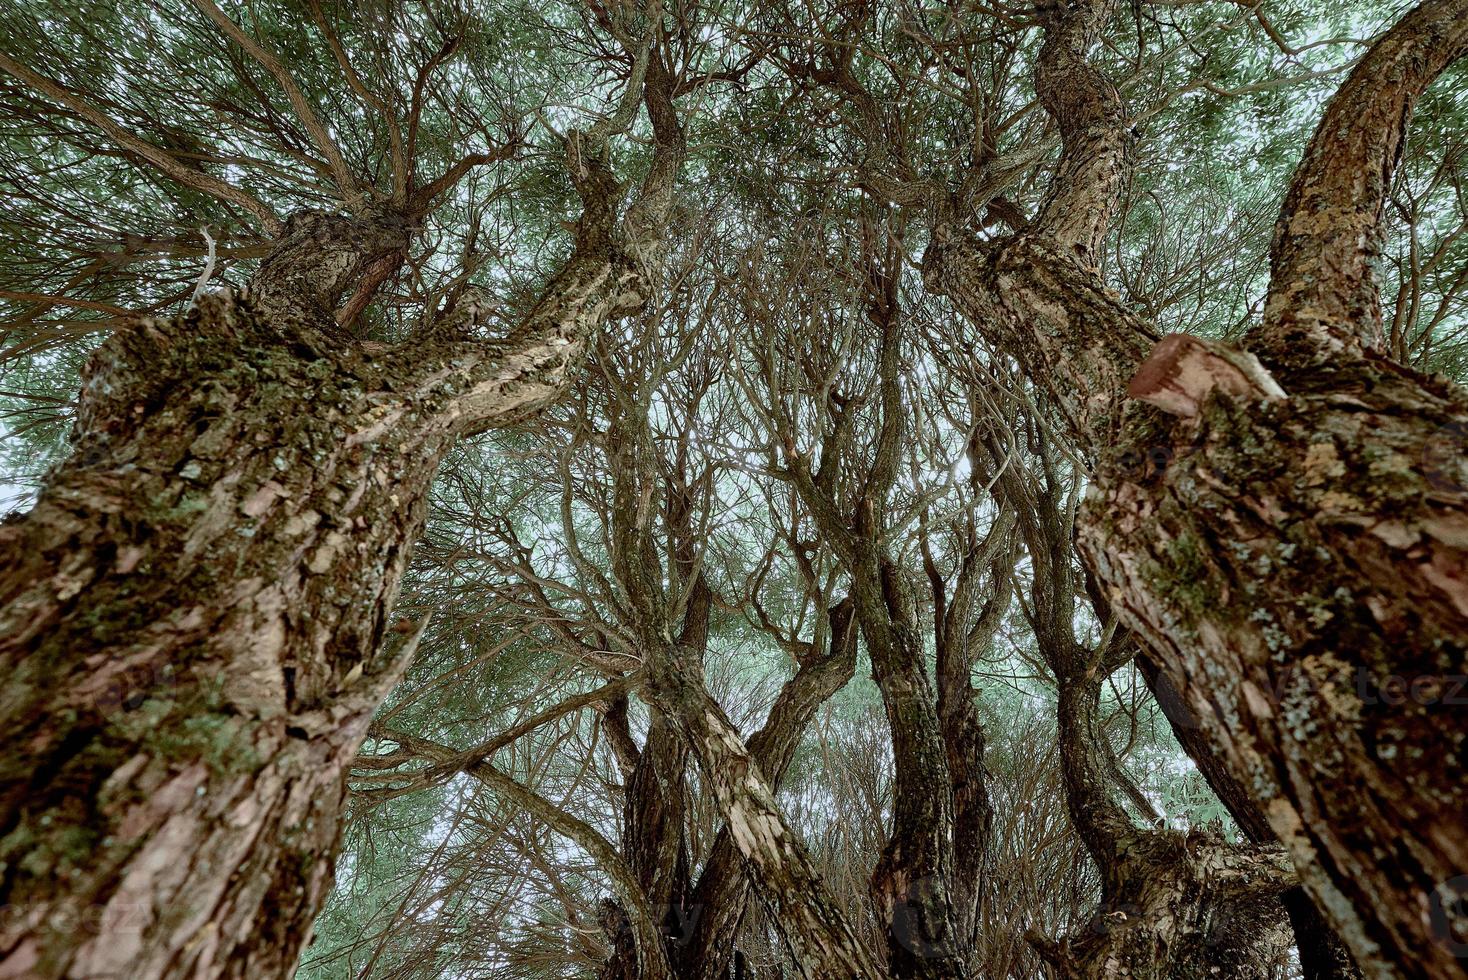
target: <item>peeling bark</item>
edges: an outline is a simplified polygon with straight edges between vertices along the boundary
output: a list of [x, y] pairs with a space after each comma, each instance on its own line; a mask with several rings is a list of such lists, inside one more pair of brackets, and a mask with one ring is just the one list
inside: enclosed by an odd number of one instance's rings
[[1291, 877], [1283, 851], [1245, 851], [1208, 833], [1149, 832], [1130, 844], [1126, 859], [1109, 869], [1102, 908], [1081, 933], [1057, 943], [1035, 940], [1041, 954], [1062, 977], [1089, 980], [1266, 980], [1277, 975], [1291, 936], [1278, 897]]
[[[800, 741], [818, 708], [853, 676], [856, 660], [856, 638], [849, 599], [832, 607], [830, 614], [830, 649], [824, 654], [812, 652], [781, 690], [763, 727], [748, 739], [749, 754], [761, 772], [770, 773], [772, 790], [779, 788]], [[693, 913], [693, 931], [678, 962], [683, 975], [693, 980], [724, 980], [735, 957], [735, 942], [751, 888], [730, 828], [726, 825], [716, 836], [689, 903]]]
[[[1145, 648], [1137, 650], [1136, 662], [1148, 687], [1168, 718], [1175, 736], [1247, 840], [1256, 844], [1277, 842], [1277, 838], [1258, 802], [1230, 771], [1204, 729]], [[1304, 980], [1359, 980], [1361, 975], [1345, 946], [1301, 888], [1296, 887], [1285, 892], [1281, 898], [1290, 919]]]
[[768, 782], [723, 711], [704, 689], [701, 677], [693, 676], [672, 647], [648, 664], [648, 695], [677, 726], [699, 764], [700, 770], [725, 817], [731, 837], [755, 883], [755, 891], [767, 907], [805, 976], [813, 980], [851, 980], [884, 975], [855, 937], [845, 917], [826, 888], [803, 847], [783, 819]]

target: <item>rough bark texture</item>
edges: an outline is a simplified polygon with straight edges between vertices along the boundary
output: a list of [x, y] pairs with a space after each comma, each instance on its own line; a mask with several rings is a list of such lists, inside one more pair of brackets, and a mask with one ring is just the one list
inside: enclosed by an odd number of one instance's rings
[[1206, 832], [1141, 834], [1130, 846], [1126, 861], [1110, 870], [1102, 908], [1082, 933], [1055, 944], [1042, 944], [1041, 952], [1062, 977], [1089, 980], [1203, 980], [1265, 980], [1278, 975], [1291, 938], [1278, 899], [1285, 856], [1247, 852]]
[[[932, 594], [939, 716], [954, 799], [952, 912], [958, 949], [970, 953], [967, 965], [972, 973], [978, 971], [979, 903], [989, 862], [993, 811], [988, 789], [985, 762], [986, 739], [978, 708], [978, 693], [971, 682], [975, 666], [994, 638], [1010, 607], [1016, 554], [1012, 515], [1007, 512], [981, 541], [970, 523], [967, 529], [966, 550], [958, 562], [956, 574], [945, 580], [925, 546], [924, 563]], [[987, 591], [982, 607], [977, 605], [981, 581]]]
[[1453, 702], [1466, 668], [1468, 499], [1462, 488], [1439, 487], [1423, 465], [1443, 428], [1468, 424], [1468, 401], [1444, 385], [1370, 356], [1336, 377], [1347, 394], [1296, 394], [1275, 405], [1214, 397], [1195, 423], [1176, 423], [1154, 441], [1170, 458], [1162, 469], [1110, 463], [1097, 474], [1104, 494], [1089, 506], [1083, 545], [1120, 615], [1146, 636], [1190, 707], [1219, 736], [1233, 771], [1261, 798], [1272, 827], [1293, 852], [1305, 883], [1371, 974], [1385, 974], [1390, 957], [1409, 976], [1461, 976], [1452, 930], [1468, 855], [1463, 778], [1465, 734]]
[[800, 842], [785, 823], [767, 781], [722, 709], [707, 695], [700, 676], [693, 676], [672, 647], [649, 664], [648, 697], [673, 720], [699, 763], [700, 770], [727, 821], [729, 833], [755, 883], [756, 893], [782, 928], [782, 936], [806, 976], [815, 980], [850, 980], [883, 975], [853, 933], [842, 911], [828, 892]]
[[[1170, 683], [1147, 649], [1139, 647], [1136, 662], [1148, 687], [1168, 718], [1175, 736], [1248, 841], [1257, 844], [1277, 842], [1277, 838], [1258, 802], [1230, 770], [1197, 717], [1187, 709], [1181, 695]], [[1288, 889], [1281, 897], [1290, 920], [1304, 980], [1357, 980], [1361, 975], [1348, 950], [1301, 887]]]
[[[359, 355], [335, 353], [317, 337], [279, 333], [247, 303], [211, 296], [185, 318], [137, 325], [111, 338], [91, 365], [75, 455], [54, 474], [34, 511], [4, 529], [3, 656], [10, 675], [3, 717], [18, 741], [4, 760], [4, 891], [14, 913], [4, 924], [5, 971], [46, 976], [275, 975], [288, 973], [327, 887], [343, 786], [341, 775], [394, 671], [383, 642], [407, 547], [423, 519], [423, 493], [452, 432], [418, 397], [389, 396], [391, 377]], [[400, 424], [374, 432], [394, 413]]]
[[[650, 900], [668, 903], [663, 941], [681, 977], [725, 976], [750, 885], [769, 911], [800, 970], [808, 977], [845, 978], [873, 975], [869, 958], [778, 809], [772, 788], [786, 769], [806, 725], [820, 704], [850, 677], [855, 657], [848, 602], [832, 608], [830, 653], [808, 646], [796, 675], [784, 686], [763, 728], [746, 743], [704, 686], [703, 665], [715, 597], [703, 574], [698, 500], [708, 484], [689, 475], [689, 441], [680, 443], [671, 460], [661, 460], [650, 423], [648, 379], [639, 372], [622, 378], [612, 365], [600, 365], [600, 375], [610, 390], [607, 427], [602, 437], [612, 476], [608, 534], [612, 575], [624, 599], [617, 623], [643, 667], [642, 695], [654, 715], [646, 744], [639, 751], [626, 730], [616, 737], [628, 776], [623, 846]], [[683, 838], [683, 762], [694, 760], [725, 821], [692, 894]], [[602, 971], [603, 977], [627, 976], [625, 950], [615, 952]]]
[[1041, 943], [1040, 950], [1065, 977], [1200, 980], [1207, 977], [1266, 980], [1276, 975], [1290, 943], [1289, 925], [1279, 896], [1296, 880], [1281, 847], [1231, 844], [1214, 833], [1140, 828], [1112, 801], [1102, 765], [1097, 713], [1099, 682], [1072, 678], [1060, 684], [1059, 712], [1063, 766], [1073, 819], [1102, 871], [1102, 905], [1083, 933], [1053, 945]]
[[[1468, 471], [1460, 446], [1468, 429], [1468, 397], [1444, 379], [1422, 376], [1379, 354], [1380, 319], [1370, 267], [1379, 249], [1382, 202], [1412, 103], [1437, 72], [1468, 48], [1468, 2], [1435, 0], [1416, 9], [1372, 48], [1333, 101], [1294, 181], [1273, 247], [1273, 281], [1264, 321], [1247, 339], [1271, 385], [1235, 385], [1253, 370], [1245, 352], [1215, 353], [1176, 373], [1143, 362], [1156, 334], [1107, 294], [1084, 258], [1023, 234], [995, 245], [945, 240], [933, 249], [925, 276], [1050, 393], [1076, 443], [1097, 462], [1091, 497], [1082, 515], [1081, 548], [1121, 620], [1146, 641], [1191, 710], [1211, 729], [1233, 774], [1256, 796], [1299, 870], [1303, 884], [1370, 976], [1463, 977], [1468, 889], [1468, 733], [1458, 704], [1468, 660]], [[1190, 411], [1124, 402], [1128, 382], [1140, 367], [1149, 392], [1160, 382], [1184, 393]], [[1114, 192], [1100, 181], [1076, 192], [1107, 200]], [[1049, 107], [1059, 117], [1089, 111], [1078, 102]]]
[[[685, 769], [688, 755], [678, 736], [661, 716], [654, 717], [625, 790], [622, 851], [648, 907], [655, 912], [659, 947], [670, 954], [685, 942], [693, 912], [688, 902], [689, 872], [684, 827], [687, 792]], [[637, 980], [640, 976], [636, 950], [618, 944], [598, 975], [603, 980]]]
[[[853, 676], [856, 660], [856, 640], [850, 601], [845, 599], [830, 610], [830, 648], [825, 654], [811, 649], [794, 676], [782, 688], [763, 727], [748, 739], [748, 752], [760, 771], [770, 774], [772, 788], [779, 788], [805, 730], [819, 707]], [[688, 905], [692, 911], [692, 931], [678, 959], [680, 974], [692, 980], [725, 980], [736, 953], [734, 945], [751, 889], [730, 827], [726, 825], [717, 834]]]

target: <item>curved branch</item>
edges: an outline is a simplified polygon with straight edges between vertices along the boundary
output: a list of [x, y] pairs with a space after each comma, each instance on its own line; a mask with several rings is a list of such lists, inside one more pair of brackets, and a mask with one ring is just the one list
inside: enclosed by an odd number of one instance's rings
[[1109, 79], [1086, 58], [1115, 6], [1114, 0], [1088, 0], [1078, 3], [1049, 1], [1039, 10], [1046, 29], [1036, 68], [1036, 87], [1042, 103], [1058, 125], [1062, 140], [1062, 154], [1045, 202], [1035, 224], [1035, 231], [1094, 264], [1120, 195], [1123, 180], [1126, 133], [1121, 96]]
[[688, 744], [727, 824], [758, 893], [772, 918], [785, 924], [782, 934], [809, 980], [842, 980], [883, 975], [820, 876], [806, 850], [787, 823], [762, 772], [730, 720], [675, 648], [669, 648], [650, 652], [646, 693], [652, 703], [666, 714]]
[[[854, 675], [857, 651], [853, 604], [848, 597], [830, 608], [829, 653], [809, 657], [783, 686], [763, 727], [748, 739], [749, 754], [761, 772], [769, 774], [771, 788], [778, 790], [801, 739], [817, 710]], [[706, 911], [696, 922], [686, 961], [698, 965], [700, 980], [724, 976], [733, 950], [733, 942], [744, 912], [749, 886], [728, 825], [719, 830], [691, 899], [692, 906]]]
[[1250, 337], [1248, 345], [1271, 363], [1360, 344], [1378, 350], [1383, 344], [1382, 314], [1375, 268], [1382, 256], [1384, 208], [1403, 149], [1407, 124], [1418, 97], [1451, 62], [1468, 53], [1468, 0], [1430, 0], [1414, 9], [1372, 47], [1333, 97], [1295, 173], [1276, 226], [1271, 249], [1271, 279], [1263, 322]]

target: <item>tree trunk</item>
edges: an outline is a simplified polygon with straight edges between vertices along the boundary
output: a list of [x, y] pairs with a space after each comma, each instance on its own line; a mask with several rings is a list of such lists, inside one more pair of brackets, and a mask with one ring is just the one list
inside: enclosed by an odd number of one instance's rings
[[[1136, 662], [1149, 689], [1163, 710], [1180, 745], [1193, 761], [1214, 793], [1224, 805], [1246, 839], [1255, 844], [1278, 842], [1260, 805], [1233, 775], [1209, 739], [1206, 731], [1145, 649], [1137, 651]], [[1281, 898], [1290, 919], [1304, 980], [1357, 980], [1361, 975], [1343, 942], [1333, 931], [1302, 889], [1297, 887], [1286, 891]]]
[[1058, 706], [1062, 762], [1073, 820], [1102, 872], [1102, 906], [1082, 933], [1055, 944], [1037, 940], [1038, 951], [1065, 977], [1080, 980], [1205, 980], [1270, 980], [1277, 975], [1291, 942], [1281, 894], [1296, 881], [1281, 847], [1231, 844], [1215, 833], [1138, 828], [1112, 798], [1100, 761], [1098, 705], [1100, 679], [1062, 679]]
[[[622, 852], [651, 908], [661, 916], [658, 931], [668, 949], [669, 961], [688, 935], [692, 913], [688, 904], [689, 872], [684, 829], [687, 790], [685, 772], [687, 753], [679, 738], [663, 717], [654, 714], [647, 739], [625, 788]], [[618, 946], [599, 974], [600, 980], [639, 980], [636, 950]]]
[[[850, 599], [836, 603], [829, 611], [829, 650], [822, 652], [811, 647], [795, 675], [783, 685], [764, 726], [747, 740], [750, 756], [761, 772], [769, 772], [772, 789], [778, 789], [810, 722], [818, 709], [853, 676], [856, 660], [856, 639]], [[730, 829], [726, 824], [717, 834], [689, 902], [692, 931], [678, 960], [680, 975], [692, 980], [724, 980], [730, 967], [751, 887]]]
[[[1464, 676], [1468, 613], [1468, 493], [1437, 487], [1421, 465], [1444, 426], [1468, 426], [1468, 404], [1458, 392], [1377, 359], [1364, 359], [1338, 382], [1353, 395], [1299, 393], [1272, 405], [1251, 405], [1242, 399], [1211, 398], [1194, 424], [1170, 426], [1177, 435], [1149, 443], [1173, 457], [1161, 473], [1108, 465], [1098, 482], [1108, 490], [1087, 508], [1083, 547], [1123, 618], [1144, 633], [1192, 709], [1214, 727], [1235, 773], [1250, 779], [1279, 838], [1292, 848], [1306, 884], [1370, 973], [1382, 975], [1399, 968], [1408, 976], [1464, 976], [1457, 938], [1468, 860], [1468, 802], [1462, 777], [1464, 734], [1451, 701]], [[1377, 950], [1396, 950], [1391, 968]]]
[[[761, 762], [783, 771], [805, 718], [819, 702], [810, 700], [831, 676], [824, 663], [812, 664], [813, 677], [803, 668], [784, 690], [771, 720], [783, 726], [762, 739], [767, 756], [758, 760], [705, 687], [702, 668], [714, 595], [703, 576], [685, 455], [679, 455], [672, 467], [658, 465], [646, 410], [651, 401], [638, 392], [625, 400], [643, 411], [614, 411], [605, 436], [613, 477], [609, 525], [612, 571], [625, 597], [623, 628], [636, 638], [636, 651], [645, 668], [644, 698], [692, 756], [727, 825], [725, 829], [759, 898], [764, 902], [799, 968], [812, 980], [841, 980], [876, 975], [871, 961], [779, 809]], [[667, 564], [654, 532], [652, 500], [664, 498], [669, 548]], [[732, 902], [740, 897], [729, 877], [710, 881], [700, 901], [723, 898]], [[705, 938], [726, 932], [732, 923], [722, 917]], [[687, 597], [680, 615], [668, 596], [681, 593]]]
[[1038, 942], [1042, 956], [1067, 980], [1267, 980], [1280, 976], [1291, 938], [1279, 903], [1279, 881], [1292, 876], [1283, 873], [1284, 854], [1245, 851], [1205, 832], [1141, 832], [1123, 862], [1109, 870], [1101, 909], [1082, 933], [1055, 944]]
[[1279, 845], [1233, 845], [1214, 834], [1138, 825], [1116, 798], [1114, 783], [1118, 767], [1101, 723], [1101, 690], [1110, 674], [1131, 659], [1136, 645], [1112, 631], [1094, 648], [1080, 641], [1076, 631], [1078, 601], [1086, 580], [1074, 557], [1072, 511], [1048, 443], [1033, 430], [1019, 434], [1041, 457], [1035, 469], [1010, 454], [1008, 441], [995, 435], [994, 419], [975, 419], [969, 458], [1016, 521], [1033, 569], [1026, 612], [1040, 653], [1057, 682], [1057, 735], [1067, 808], [1074, 828], [1101, 873], [1101, 906], [1084, 931], [1057, 944], [1032, 933], [1029, 940], [1064, 978], [1200, 978], [1209, 976], [1271, 980], [1289, 946], [1285, 910], [1278, 898], [1296, 880]]
[[16, 739], [4, 762], [4, 898], [14, 912], [3, 925], [7, 975], [65, 976], [286, 975], [329, 885], [345, 772], [374, 709], [401, 671], [384, 642], [407, 550], [423, 521], [425, 492], [451, 434], [440, 415], [387, 398], [395, 379], [359, 355], [333, 353], [308, 335], [279, 334], [247, 305], [212, 297], [178, 321], [140, 324], [110, 339], [91, 368], [76, 454], [54, 474], [34, 511], [5, 530], [2, 650], [9, 673], [3, 719]]
[[727, 822], [729, 833], [754, 883], [756, 893], [767, 908], [805, 976], [813, 980], [853, 980], [884, 975], [854, 935], [845, 916], [825, 886], [805, 850], [782, 817], [769, 784], [731, 722], [705, 690], [701, 676], [695, 676], [674, 646], [649, 657], [646, 691], [651, 701], [671, 719], [688, 745]]
[[[962, 785], [966, 819], [986, 822], [987, 799], [982, 781], [982, 737], [968, 684], [972, 661], [956, 636], [954, 650], [945, 649], [946, 717], [940, 715], [939, 695], [928, 671], [927, 655], [914, 589], [887, 550], [883, 524], [907, 427], [899, 384], [901, 321], [897, 291], [900, 262], [890, 243], [879, 249], [869, 236], [864, 242], [864, 310], [877, 335], [877, 394], [881, 407], [869, 460], [857, 462], [847, 405], [832, 398], [832, 422], [822, 442], [820, 464], [813, 473], [808, 460], [795, 453], [793, 424], [784, 433], [790, 480], [823, 537], [830, 543], [850, 580], [855, 617], [867, 649], [889, 726], [894, 769], [892, 825], [871, 879], [871, 894], [887, 935], [887, 967], [892, 977], [930, 980], [967, 977], [966, 926], [975, 921], [976, 882], [957, 883], [955, 783]], [[844, 488], [836, 483], [837, 470], [865, 468], [864, 479]], [[950, 758], [960, 763], [960, 770], [950, 770]]]

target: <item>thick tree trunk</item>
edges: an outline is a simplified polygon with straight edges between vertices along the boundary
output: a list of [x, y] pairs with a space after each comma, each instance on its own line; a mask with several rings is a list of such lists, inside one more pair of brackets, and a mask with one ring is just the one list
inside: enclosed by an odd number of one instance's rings
[[[778, 789], [815, 711], [852, 678], [854, 672], [857, 647], [850, 600], [843, 600], [829, 610], [829, 651], [810, 650], [793, 678], [786, 682], [771, 709], [765, 725], [748, 739], [749, 754], [761, 772], [769, 772], [772, 789]], [[692, 930], [676, 959], [681, 975], [691, 980], [724, 980], [735, 957], [735, 944], [751, 888], [729, 826], [724, 826], [717, 835], [689, 902]]]
[[1282, 850], [1272, 854], [1241, 849], [1209, 833], [1143, 832], [1130, 844], [1126, 859], [1109, 870], [1101, 909], [1082, 932], [1059, 943], [1039, 943], [1042, 954], [1065, 980], [1269, 980], [1280, 975], [1291, 943], [1289, 930], [1279, 902], [1280, 882], [1291, 878]]
[[1116, 798], [1114, 783], [1118, 768], [1102, 727], [1101, 692], [1109, 674], [1131, 659], [1135, 644], [1109, 630], [1102, 645], [1092, 648], [1076, 637], [1077, 605], [1086, 581], [1074, 558], [1072, 512], [1045, 439], [1025, 433], [1042, 458], [1035, 469], [1010, 456], [1007, 441], [987, 435], [990, 426], [978, 419], [969, 457], [1016, 520], [1032, 564], [1030, 600], [1024, 607], [1040, 653], [1055, 678], [1057, 689], [1057, 735], [1067, 808], [1075, 830], [1101, 873], [1101, 905], [1084, 931], [1057, 944], [1031, 933], [1030, 940], [1061, 976], [1068, 978], [1199, 978], [1213, 976], [1270, 980], [1289, 946], [1285, 910], [1278, 898], [1296, 879], [1280, 846], [1234, 845], [1213, 834], [1138, 825]]
[[[1270, 823], [1297, 863], [1303, 882], [1368, 975], [1462, 977], [1463, 875], [1468, 872], [1462, 746], [1453, 703], [1467, 671], [1468, 602], [1464, 598], [1468, 479], [1460, 444], [1468, 425], [1468, 400], [1454, 387], [1371, 354], [1345, 355], [1298, 376], [1288, 399], [1274, 393], [1257, 360], [1196, 341], [1176, 342], [1223, 365], [1195, 374], [1225, 382], [1187, 402], [1197, 414], [1181, 419], [1147, 405], [1128, 410], [1107, 393], [1127, 362], [1140, 365], [1154, 335], [1067, 258], [1040, 243], [1022, 239], [938, 255], [929, 277], [1044, 382], [1084, 445], [1113, 446], [1095, 473], [1092, 496], [1081, 512], [1080, 545], [1119, 617], [1151, 648], [1196, 717], [1208, 724], [1234, 775], [1261, 796]], [[1254, 377], [1265, 377], [1263, 393], [1250, 397]]]
[[674, 647], [654, 657], [648, 667], [647, 696], [676, 724], [698, 762], [705, 784], [711, 789], [728, 824], [729, 833], [755, 883], [755, 890], [780, 928], [798, 964], [809, 980], [849, 980], [883, 975], [852, 932], [844, 914], [826, 888], [804, 848], [783, 819], [768, 783], [732, 724], [704, 688], [701, 676], [693, 676]]
[[[1097, 483], [1107, 489], [1087, 510], [1083, 546], [1122, 616], [1146, 636], [1194, 713], [1209, 720], [1235, 772], [1250, 779], [1276, 832], [1295, 854], [1304, 881], [1371, 974], [1465, 976], [1458, 938], [1468, 863], [1468, 804], [1463, 773], [1464, 731], [1452, 702], [1468, 668], [1467, 483], [1440, 487], [1424, 465], [1444, 429], [1468, 425], [1468, 400], [1448, 387], [1371, 357], [1335, 375], [1336, 393], [1298, 394], [1268, 405], [1221, 397], [1210, 399], [1194, 422], [1160, 426], [1145, 444], [1172, 457], [1162, 470], [1108, 464]], [[1396, 950], [1389, 968], [1378, 951]], [[1458, 458], [1453, 479], [1468, 479]]]
[[92, 367], [76, 453], [52, 477], [35, 510], [5, 530], [1, 648], [8, 673], [3, 719], [15, 739], [3, 762], [4, 898], [15, 912], [2, 924], [6, 974], [46, 976], [286, 975], [330, 883], [344, 773], [376, 704], [395, 680], [389, 614], [408, 548], [423, 520], [425, 490], [452, 432], [436, 412], [395, 408], [387, 394], [394, 381], [361, 356], [331, 353], [307, 335], [279, 334], [247, 305], [211, 297], [185, 318], [136, 326], [110, 339]]
[[1072, 677], [1061, 680], [1058, 710], [1062, 763], [1074, 822], [1102, 872], [1102, 906], [1082, 933], [1055, 944], [1038, 941], [1037, 947], [1065, 978], [1159, 980], [1269, 980], [1277, 975], [1290, 944], [1288, 921], [1279, 897], [1297, 880], [1281, 847], [1231, 844], [1213, 833], [1138, 828], [1112, 798], [1100, 760], [1098, 718], [1099, 678]]

